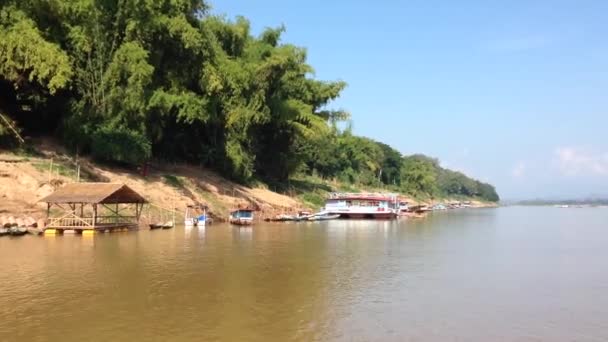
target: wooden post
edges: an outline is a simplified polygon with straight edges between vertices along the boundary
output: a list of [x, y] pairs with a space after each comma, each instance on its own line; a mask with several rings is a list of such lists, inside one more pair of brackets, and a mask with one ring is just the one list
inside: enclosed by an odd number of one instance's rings
[[79, 184], [80, 180], [80, 164], [78, 164], [77, 167], [77, 181]]
[[49, 168], [48, 179], [48, 183], [50, 184], [52, 176], [53, 160], [53, 158], [51, 158]]
[[92, 225], [93, 223], [93, 229], [95, 229], [97, 217], [97, 204], [93, 204], [93, 212], [94, 210], [93, 216], [93, 220]]
[[139, 223], [139, 221], [141, 214], [143, 211], [144, 204], [142, 203], [136, 203], [136, 213], [137, 223]]

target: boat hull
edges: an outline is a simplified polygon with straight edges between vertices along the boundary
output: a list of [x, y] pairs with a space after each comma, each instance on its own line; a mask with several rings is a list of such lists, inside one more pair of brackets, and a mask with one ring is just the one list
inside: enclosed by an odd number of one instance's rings
[[340, 216], [339, 217], [339, 218], [344, 219], [367, 219], [388, 220], [393, 219], [397, 217], [398, 216], [394, 213], [390, 212], [387, 212], [383, 213], [334, 213]]
[[336, 215], [338, 214], [334, 215], [330, 215], [316, 216], [312, 216], [307, 219], [309, 221], [321, 221], [332, 220], [340, 218], [340, 215]]
[[28, 232], [26, 228], [22, 227], [13, 227], [8, 229], [9, 235], [14, 236], [22, 236], [27, 234]]
[[253, 222], [252, 220], [248, 220], [236, 218], [231, 218], [229, 222], [234, 225], [244, 226], [248, 226], [253, 224]]
[[185, 219], [184, 224], [186, 227], [195, 227], [193, 226], [204, 227], [206, 224], [206, 220], [198, 220], [200, 221], [194, 220], [186, 220]]
[[397, 194], [377, 193], [338, 193], [329, 195], [331, 196], [326, 200], [324, 211], [328, 214], [333, 215], [340, 215], [340, 218], [347, 219], [377, 219], [382, 220], [393, 219], [397, 217], [397, 213], [400, 203]]

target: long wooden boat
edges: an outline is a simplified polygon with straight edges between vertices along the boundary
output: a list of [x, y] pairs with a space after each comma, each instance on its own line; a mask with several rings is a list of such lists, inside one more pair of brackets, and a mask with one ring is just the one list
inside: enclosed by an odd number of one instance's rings
[[338, 214], [325, 214], [323, 215], [311, 216], [306, 219], [309, 221], [319, 221], [332, 220], [340, 218], [340, 215]]
[[275, 222], [284, 222], [295, 221], [297, 217], [293, 215], [289, 215], [281, 214], [269, 219], [268, 220], [268, 221]]
[[23, 227], [13, 227], [8, 229], [10, 235], [13, 236], [20, 236], [24, 235], [28, 233], [27, 228]]
[[149, 225], [150, 229], [169, 229], [174, 227], [174, 223], [171, 221], [163, 223], [159, 223], [151, 224]]
[[307, 219], [313, 215], [310, 212], [306, 211], [301, 211], [297, 213], [299, 214], [293, 215], [281, 214], [269, 219], [266, 219], [266, 221], [277, 222], [296, 222], [309, 220]]
[[37, 227], [28, 227], [27, 229], [28, 233], [34, 235], [38, 235], [43, 234], [44, 230]]

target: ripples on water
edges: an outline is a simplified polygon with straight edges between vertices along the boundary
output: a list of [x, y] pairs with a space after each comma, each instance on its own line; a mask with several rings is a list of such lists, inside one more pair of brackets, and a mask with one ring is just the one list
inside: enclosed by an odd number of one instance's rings
[[466, 210], [435, 214], [423, 221], [341, 221], [289, 224], [259, 224], [250, 229], [220, 225], [203, 228], [120, 233], [91, 237], [75, 236], [0, 238], [0, 341], [101, 341], [134, 340], [158, 341], [231, 340], [263, 341], [272, 340], [336, 340], [341, 341], [400, 340], [549, 340], [608, 340], [608, 209], [513, 208]]

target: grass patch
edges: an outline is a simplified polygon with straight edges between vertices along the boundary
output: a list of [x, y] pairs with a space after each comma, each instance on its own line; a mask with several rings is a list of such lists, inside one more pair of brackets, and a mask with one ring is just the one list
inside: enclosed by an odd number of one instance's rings
[[183, 180], [179, 177], [174, 175], [165, 174], [163, 177], [164, 181], [169, 185], [176, 188], [180, 189], [184, 188], [184, 184]]
[[213, 209], [214, 214], [221, 216], [228, 216], [230, 211], [217, 197], [217, 196], [210, 192], [200, 188], [200, 187], [187, 180], [187, 186], [192, 189], [205, 200], [206, 204]]
[[290, 180], [288, 195], [296, 197], [308, 207], [316, 210], [324, 206], [326, 198], [327, 198], [329, 193], [334, 192], [335, 190], [331, 183], [318, 177], [310, 176], [300, 176]]
[[[50, 174], [51, 178], [57, 177], [57, 175], [69, 178], [74, 181], [78, 181], [78, 166], [70, 162], [63, 160], [53, 160], [52, 165], [50, 160], [41, 160], [39, 161], [31, 162], [31, 165], [37, 170], [42, 173], [46, 174]], [[88, 172], [86, 167], [81, 166], [80, 171], [80, 181], [97, 181], [99, 180], [97, 176]]]
[[341, 192], [346, 192], [355, 193], [362, 192], [362, 190], [360, 188], [353, 185], [347, 184], [339, 184], [338, 187], [338, 191]]
[[59, 162], [53, 161], [52, 166], [50, 161], [40, 161], [31, 163], [31, 165], [41, 173], [50, 173], [52, 178], [57, 174], [61, 176], [70, 178], [76, 180], [78, 176], [77, 167], [63, 162]]
[[297, 196], [299, 200], [301, 200], [305, 205], [314, 209], [318, 209], [324, 206], [326, 198], [327, 198], [327, 193], [313, 192], [307, 192], [309, 193], [304, 193]]
[[14, 154], [23, 157], [27, 160], [29, 160], [29, 158], [40, 158], [45, 156], [32, 145], [30, 144], [25, 144], [18, 147], [14, 150]]
[[216, 198], [213, 194], [206, 191], [196, 191], [204, 198], [208, 205], [214, 209], [218, 215], [223, 216], [228, 216], [230, 210], [220, 201]]

